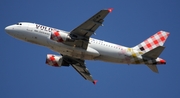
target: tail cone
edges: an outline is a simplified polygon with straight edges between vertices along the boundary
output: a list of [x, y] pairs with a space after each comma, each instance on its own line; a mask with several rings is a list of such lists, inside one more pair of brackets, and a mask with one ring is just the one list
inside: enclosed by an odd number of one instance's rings
[[160, 64], [166, 64], [166, 61], [162, 59], [161, 61], [160, 59]]

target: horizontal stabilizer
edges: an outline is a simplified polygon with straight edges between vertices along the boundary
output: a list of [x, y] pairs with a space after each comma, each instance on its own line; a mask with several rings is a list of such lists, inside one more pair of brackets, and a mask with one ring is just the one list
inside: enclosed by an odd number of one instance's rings
[[164, 49], [166, 47], [160, 46], [157, 47], [150, 51], [145, 53], [146, 54], [141, 55], [144, 57], [155, 59], [159, 56]]
[[156, 65], [147, 65], [153, 72], [158, 73], [159, 73]]

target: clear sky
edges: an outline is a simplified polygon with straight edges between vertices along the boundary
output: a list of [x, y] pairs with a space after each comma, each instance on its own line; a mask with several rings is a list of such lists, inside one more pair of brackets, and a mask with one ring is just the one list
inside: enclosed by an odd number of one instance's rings
[[[101, 0], [55, 0], [1, 0], [0, 7], [0, 38], [1, 36], [0, 47], [0, 98], [85, 98], [160, 98], [180, 98], [180, 62], [179, 58], [180, 52], [180, 0], [109, 0], [105, 1]], [[105, 19], [103, 27], [100, 27], [92, 37], [108, 41], [125, 46], [132, 47], [138, 44], [160, 30], [164, 30], [170, 32], [170, 35], [165, 44], [164, 44], [166, 48], [160, 56], [167, 61], [167, 64], [158, 66], [159, 74], [153, 73], [146, 65], [136, 65], [116, 64], [97, 61], [87, 61], [86, 63], [88, 68], [93, 76], [93, 78], [99, 80], [95, 86], [90, 82], [85, 80], [71, 67], [65, 67], [57, 68], [46, 65], [45, 62], [46, 54], [50, 53], [57, 54], [49, 49], [44, 47], [32, 44], [18, 40], [8, 35], [4, 30], [6, 26], [20, 22], [32, 22], [64, 30], [70, 31], [102, 9], [110, 8], [114, 8], [113, 12], [108, 15]]]

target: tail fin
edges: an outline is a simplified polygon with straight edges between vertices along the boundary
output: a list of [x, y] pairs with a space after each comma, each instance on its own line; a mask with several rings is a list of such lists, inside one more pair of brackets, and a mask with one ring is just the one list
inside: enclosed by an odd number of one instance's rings
[[[166, 47], [163, 47], [163, 45], [168, 37], [169, 35], [169, 33], [164, 31], [160, 31], [158, 32], [149, 38], [144, 41], [138, 45], [134, 47], [133, 48], [133, 49], [141, 51], [143, 54], [142, 56], [145, 57], [152, 59], [157, 59], [157, 58], [161, 53], [164, 49]], [[158, 73], [158, 69], [156, 65], [152, 64], [154, 65], [147, 65], [152, 71]]]
[[168, 37], [169, 35], [169, 33], [165, 31], [160, 31], [158, 32], [149, 38], [144, 41], [138, 45], [132, 48], [138, 50], [144, 53], [145, 53], [159, 46], [163, 46], [163, 45]]

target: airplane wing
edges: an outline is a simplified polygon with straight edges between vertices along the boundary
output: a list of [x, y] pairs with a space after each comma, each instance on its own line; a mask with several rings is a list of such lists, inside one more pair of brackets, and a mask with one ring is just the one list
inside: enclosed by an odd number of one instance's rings
[[104, 10], [102, 10], [97, 13], [86, 21], [79, 26], [72, 30], [69, 35], [73, 40], [76, 40], [73, 42], [65, 42], [65, 44], [73, 46], [78, 47], [85, 49], [87, 49], [87, 44], [88, 46], [90, 36], [93, 34], [94, 34], [94, 33], [99, 26], [101, 26], [104, 20], [104, 19], [107, 15], [107, 14], [113, 10], [111, 7], [110, 9]]
[[71, 64], [73, 68], [85, 79], [90, 81], [94, 84], [96, 84], [97, 81], [92, 78], [92, 76], [88, 70], [85, 65], [85, 61], [80, 59], [73, 58], [68, 56], [63, 56], [63, 60], [64, 60], [70, 64], [70, 66]]

